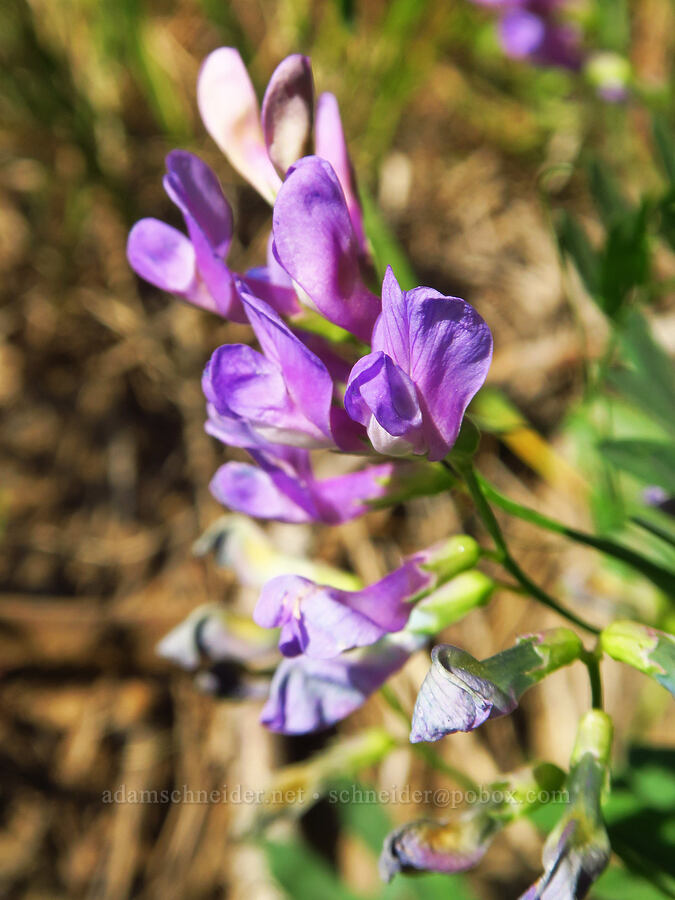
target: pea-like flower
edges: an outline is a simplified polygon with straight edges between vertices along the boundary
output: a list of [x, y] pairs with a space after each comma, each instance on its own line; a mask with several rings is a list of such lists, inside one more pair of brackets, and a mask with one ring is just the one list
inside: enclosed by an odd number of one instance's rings
[[213, 354], [203, 375], [202, 384], [209, 406], [209, 430], [229, 444], [246, 447], [258, 444], [276, 443], [310, 447], [335, 446], [331, 426], [333, 381], [325, 365], [288, 327], [271, 307], [248, 292], [243, 284], [239, 283], [239, 291], [249, 321], [261, 346], [262, 352], [242, 344], [220, 346]]
[[540, 762], [500, 777], [499, 781], [476, 788], [477, 802], [447, 821], [420, 820], [408, 823], [394, 830], [386, 837], [380, 858], [380, 872], [383, 880], [389, 881], [398, 873], [425, 871], [448, 873], [465, 871], [473, 867], [482, 859], [495, 835], [511, 822], [537, 807], [551, 790], [559, 790], [566, 774], [554, 764]]
[[203, 63], [197, 87], [199, 109], [206, 129], [236, 170], [272, 205], [282, 184], [281, 176], [285, 176], [293, 163], [311, 153], [312, 135], [316, 154], [329, 162], [339, 180], [361, 255], [367, 256], [366, 240], [353, 170], [348, 153], [336, 98], [330, 93], [320, 94], [315, 107], [313, 78], [309, 59], [299, 54], [290, 55], [277, 66], [267, 86], [260, 111], [254, 88], [242, 59], [235, 48], [223, 47], [212, 52]]
[[423, 820], [407, 823], [389, 834], [386, 839], [379, 863], [380, 875], [388, 883], [399, 872], [431, 871], [449, 874], [465, 871], [477, 865], [486, 852], [492, 839], [499, 829], [499, 823], [483, 807], [476, 807], [447, 822], [437, 822], [430, 820]]
[[411, 601], [417, 594], [431, 586], [434, 580], [432, 573], [423, 569], [415, 558], [408, 561], [376, 583], [358, 591], [345, 591], [317, 584], [307, 579], [296, 576], [284, 576], [273, 579], [264, 587], [254, 613], [254, 622], [266, 628], [281, 628], [279, 648], [284, 655], [293, 657], [305, 652], [307, 656], [321, 659], [333, 658], [346, 650], [375, 643], [386, 634], [399, 631], [405, 626], [411, 611]]
[[446, 456], [457, 438], [466, 407], [485, 380], [492, 358], [492, 336], [486, 323], [469, 304], [458, 298], [444, 296], [431, 288], [419, 287], [407, 292], [401, 290], [390, 266], [385, 275], [382, 290], [382, 310], [372, 334], [372, 352], [357, 362], [350, 374], [345, 397], [345, 407], [351, 418], [365, 426], [373, 446], [379, 452], [392, 455], [426, 454], [431, 461], [438, 461]]
[[188, 236], [158, 219], [146, 218], [136, 223], [129, 234], [127, 252], [130, 266], [146, 281], [189, 302], [222, 316], [242, 323], [247, 321], [236, 283], [238, 277], [243, 278], [250, 290], [283, 314], [293, 314], [300, 308], [290, 279], [275, 260], [269, 245], [267, 265], [238, 276], [227, 265], [226, 261], [233, 234], [232, 210], [213, 171], [198, 157], [186, 151], [176, 150], [168, 154], [166, 161], [167, 169], [163, 182], [166, 193], [180, 210], [186, 223]]
[[[317, 521], [332, 524], [343, 522], [361, 515], [367, 511], [371, 502], [385, 498], [391, 488], [403, 479], [398, 478], [392, 463], [370, 466], [360, 470], [328, 478], [317, 478], [314, 473], [308, 451], [302, 448], [277, 445], [267, 445], [247, 448], [257, 465], [244, 462], [229, 462], [220, 467], [211, 481], [210, 489], [215, 498], [232, 509], [256, 517], [296, 523]], [[408, 480], [414, 483], [415, 473], [411, 472]]]
[[577, 659], [581, 653], [582, 645], [577, 635], [569, 629], [560, 628], [521, 638], [515, 646], [481, 662], [465, 651], [450, 645], [438, 645], [432, 649], [432, 665], [419, 692], [414, 709], [410, 737], [410, 742], [434, 741], [453, 733], [471, 731], [489, 719], [507, 715], [515, 709], [522, 694], [552, 671]]
[[285, 734], [304, 734], [328, 728], [345, 718], [357, 709], [397, 671], [402, 668], [410, 656], [424, 645], [426, 637], [402, 631], [383, 638], [373, 645], [348, 651], [330, 659], [315, 659], [304, 655], [282, 660], [273, 677], [268, 700], [261, 714], [261, 722], [273, 731]]
[[608, 765], [612, 731], [611, 720], [603, 711], [593, 710], [584, 716], [580, 723], [567, 783], [569, 799], [565, 813], [546, 841], [542, 856], [545, 871], [540, 879], [523, 894], [520, 900], [580, 900], [585, 897], [593, 883], [605, 869], [610, 859], [610, 845], [601, 814], [601, 798], [608, 779]]
[[225, 263], [233, 232], [232, 212], [215, 175], [203, 161], [191, 153], [175, 150], [167, 156], [167, 174], [164, 179], [164, 187], [172, 201], [179, 207], [185, 220], [189, 237], [166, 223], [152, 218], [141, 219], [132, 229], [128, 238], [127, 253], [130, 264], [139, 276], [158, 287], [206, 309], [242, 322], [246, 319], [237, 295], [233, 275]]

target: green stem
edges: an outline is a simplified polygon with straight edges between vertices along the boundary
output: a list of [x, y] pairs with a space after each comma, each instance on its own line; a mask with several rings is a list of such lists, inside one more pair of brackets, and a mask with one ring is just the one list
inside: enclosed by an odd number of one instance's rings
[[458, 470], [465, 482], [483, 522], [497, 548], [500, 563], [528, 593], [543, 605], [554, 611], [574, 624], [594, 634], [600, 634], [599, 629], [587, 623], [572, 612], [563, 607], [537, 584], [531, 580], [511, 555], [498, 522], [483, 492], [483, 488], [470, 464], [456, 464]]
[[[479, 792], [480, 788], [476, 782], [463, 772], [445, 761], [430, 747], [421, 743], [407, 745], [421, 757], [433, 768], [449, 777], [466, 790]], [[410, 729], [410, 720], [399, 699], [389, 685], [385, 684], [380, 690], [381, 695], [389, 706], [406, 724]]]
[[562, 535], [576, 542], [590, 547], [621, 561], [642, 574], [669, 596], [675, 595], [675, 574], [631, 549], [606, 538], [595, 536], [564, 525], [536, 511], [523, 506], [501, 494], [481, 476], [473, 474], [484, 497], [508, 513], [552, 532]]
[[583, 655], [582, 660], [586, 666], [588, 671], [591, 689], [591, 701], [593, 709], [603, 710], [603, 697], [602, 686], [599, 667], [599, 661], [596, 655], [592, 653], [588, 653]]

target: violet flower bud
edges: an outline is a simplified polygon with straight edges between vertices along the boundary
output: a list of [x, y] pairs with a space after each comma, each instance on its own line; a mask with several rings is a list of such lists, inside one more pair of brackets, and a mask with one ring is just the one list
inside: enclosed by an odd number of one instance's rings
[[471, 731], [487, 720], [508, 714], [515, 709], [522, 694], [552, 671], [577, 659], [583, 648], [578, 636], [569, 629], [559, 628], [520, 638], [515, 646], [480, 662], [465, 651], [450, 645], [437, 645], [432, 652], [432, 666], [419, 692], [413, 714], [410, 742], [433, 741], [458, 731]]

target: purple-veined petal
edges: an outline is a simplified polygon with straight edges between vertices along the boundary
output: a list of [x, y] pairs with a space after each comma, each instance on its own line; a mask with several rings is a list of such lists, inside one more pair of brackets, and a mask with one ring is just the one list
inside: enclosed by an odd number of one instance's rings
[[271, 683], [269, 697], [261, 715], [261, 722], [272, 731], [287, 734], [301, 734], [327, 729], [356, 710], [395, 672], [401, 668], [413, 652], [423, 646], [424, 640], [405, 632], [389, 635], [370, 647], [352, 650], [332, 659], [322, 660], [302, 656], [283, 660], [277, 669]]
[[203, 63], [198, 79], [197, 92], [198, 104], [202, 120], [208, 132], [236, 170], [259, 191], [268, 202], [273, 203], [281, 181], [268, 155], [260, 122], [258, 101], [248, 73], [238, 51], [230, 47], [222, 47], [211, 53]]
[[304, 413], [297, 405], [287, 389], [285, 375], [276, 363], [247, 345], [225, 345], [215, 350], [206, 368], [202, 381], [204, 393], [219, 415], [241, 420], [266, 442], [291, 444], [295, 446], [324, 446], [333, 442]]
[[486, 323], [470, 305], [458, 298], [446, 297], [431, 289], [420, 287], [408, 292], [402, 292], [389, 266], [384, 278], [382, 296], [383, 308], [373, 333], [373, 351], [384, 351], [408, 376], [416, 387], [423, 420], [422, 427], [430, 461], [437, 461], [445, 456], [456, 440], [467, 405], [484, 382], [492, 357], [492, 336]]
[[274, 251], [279, 262], [307, 296], [315, 308], [326, 318], [364, 340], [369, 341], [373, 325], [380, 310], [380, 300], [366, 288], [360, 273], [358, 244], [339, 182], [329, 163], [317, 157], [306, 157], [291, 168], [276, 200], [273, 217]]
[[398, 872], [432, 871], [447, 874], [466, 871], [477, 865], [486, 852], [494, 835], [499, 829], [499, 825], [480, 808], [475, 808], [448, 822], [438, 822], [424, 820], [408, 823], [396, 829], [386, 837], [379, 863], [380, 872], [384, 881], [389, 882]]
[[328, 161], [337, 175], [344, 194], [349, 214], [361, 252], [367, 255], [367, 243], [364, 230], [362, 213], [358, 197], [353, 168], [349, 156], [336, 97], [330, 93], [322, 93], [317, 102], [315, 133], [315, 147], [316, 155]]
[[282, 174], [296, 161], [310, 152], [314, 105], [314, 87], [310, 61], [308, 57], [297, 54], [293, 54], [282, 61], [274, 71], [263, 98], [261, 118], [263, 131], [269, 157]]
[[480, 662], [464, 651], [449, 645], [439, 645], [432, 649], [432, 665], [419, 692], [414, 709], [410, 737], [410, 742], [435, 741], [448, 734], [471, 731], [491, 717], [508, 714], [517, 706], [517, 700], [500, 689], [489, 677], [487, 672]]

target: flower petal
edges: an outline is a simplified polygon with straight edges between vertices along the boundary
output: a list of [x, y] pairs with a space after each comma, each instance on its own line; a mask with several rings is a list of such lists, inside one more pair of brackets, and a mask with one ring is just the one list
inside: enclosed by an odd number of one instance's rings
[[329, 163], [317, 157], [306, 157], [291, 168], [276, 200], [273, 217], [274, 251], [279, 262], [305, 293], [316, 309], [328, 319], [369, 342], [373, 325], [380, 310], [380, 300], [365, 287], [360, 274], [358, 244], [339, 182]]
[[281, 181], [268, 156], [260, 122], [258, 102], [248, 73], [238, 51], [230, 47], [222, 47], [211, 53], [203, 63], [198, 79], [197, 94], [200, 113], [206, 129], [236, 170], [259, 191], [268, 202], [273, 203]]
[[283, 175], [295, 161], [309, 153], [313, 121], [314, 99], [314, 88], [310, 59], [300, 54], [293, 54], [282, 61], [273, 73], [263, 98], [261, 120], [269, 157]]
[[350, 217], [361, 252], [367, 255], [367, 243], [364, 230], [362, 212], [358, 197], [353, 168], [349, 156], [336, 97], [330, 93], [322, 93], [317, 102], [315, 133], [315, 147], [316, 155], [328, 161], [335, 172], [342, 188]]
[[218, 311], [221, 315], [245, 323], [246, 318], [237, 294], [232, 275], [224, 260], [231, 242], [233, 226], [231, 209], [213, 172], [199, 157], [185, 151], [175, 150], [167, 156], [167, 174], [164, 179], [164, 186], [168, 195], [183, 213], [196, 256], [198, 270], [215, 302]]
[[509, 697], [490, 679], [479, 661], [464, 651], [449, 645], [439, 645], [432, 649], [432, 665], [419, 692], [414, 709], [410, 737], [410, 742], [435, 741], [448, 734], [471, 731], [491, 717], [507, 714], [517, 706], [515, 698]]
[[[350, 375], [345, 397], [345, 407], [351, 418], [366, 426], [373, 445], [378, 452], [402, 455], [413, 452], [423, 452], [425, 448], [422, 430], [423, 420], [415, 386], [406, 372], [384, 353], [378, 351], [367, 355], [356, 363]], [[381, 428], [374, 428], [373, 417]]]
[[140, 277], [159, 288], [185, 298], [192, 298], [198, 286], [195, 253], [191, 243], [186, 236], [176, 229], [163, 222], [153, 218], [147, 218], [141, 220], [134, 225], [129, 235], [127, 245], [127, 256], [130, 265]]
[[399, 872], [429, 871], [449, 874], [466, 871], [477, 865], [486, 852], [493, 836], [500, 826], [481, 810], [476, 808], [448, 822], [437, 822], [425, 820], [408, 823], [390, 833], [385, 840], [379, 863], [382, 879], [388, 883]]
[[271, 683], [269, 698], [261, 714], [261, 722], [273, 731], [286, 734], [302, 734], [329, 728], [355, 710], [395, 672], [403, 666], [411, 654], [423, 645], [422, 639], [404, 632], [384, 638], [376, 644], [369, 647], [350, 651], [328, 660], [311, 659], [305, 656], [283, 660], [277, 669]]
[[317, 434], [323, 435], [328, 443], [333, 444], [330, 427], [330, 412], [333, 390], [333, 382], [326, 368], [319, 358], [307, 348], [268, 305], [240, 286], [240, 293], [248, 318], [266, 357], [279, 367], [288, 393], [297, 407], [315, 428]]
[[313, 511], [313, 505], [309, 497], [303, 505], [294, 502], [293, 498], [282, 490], [270, 473], [257, 466], [247, 463], [229, 462], [219, 468], [210, 483], [210, 491], [217, 501], [234, 510], [255, 517], [294, 523], [317, 521], [318, 516]]

